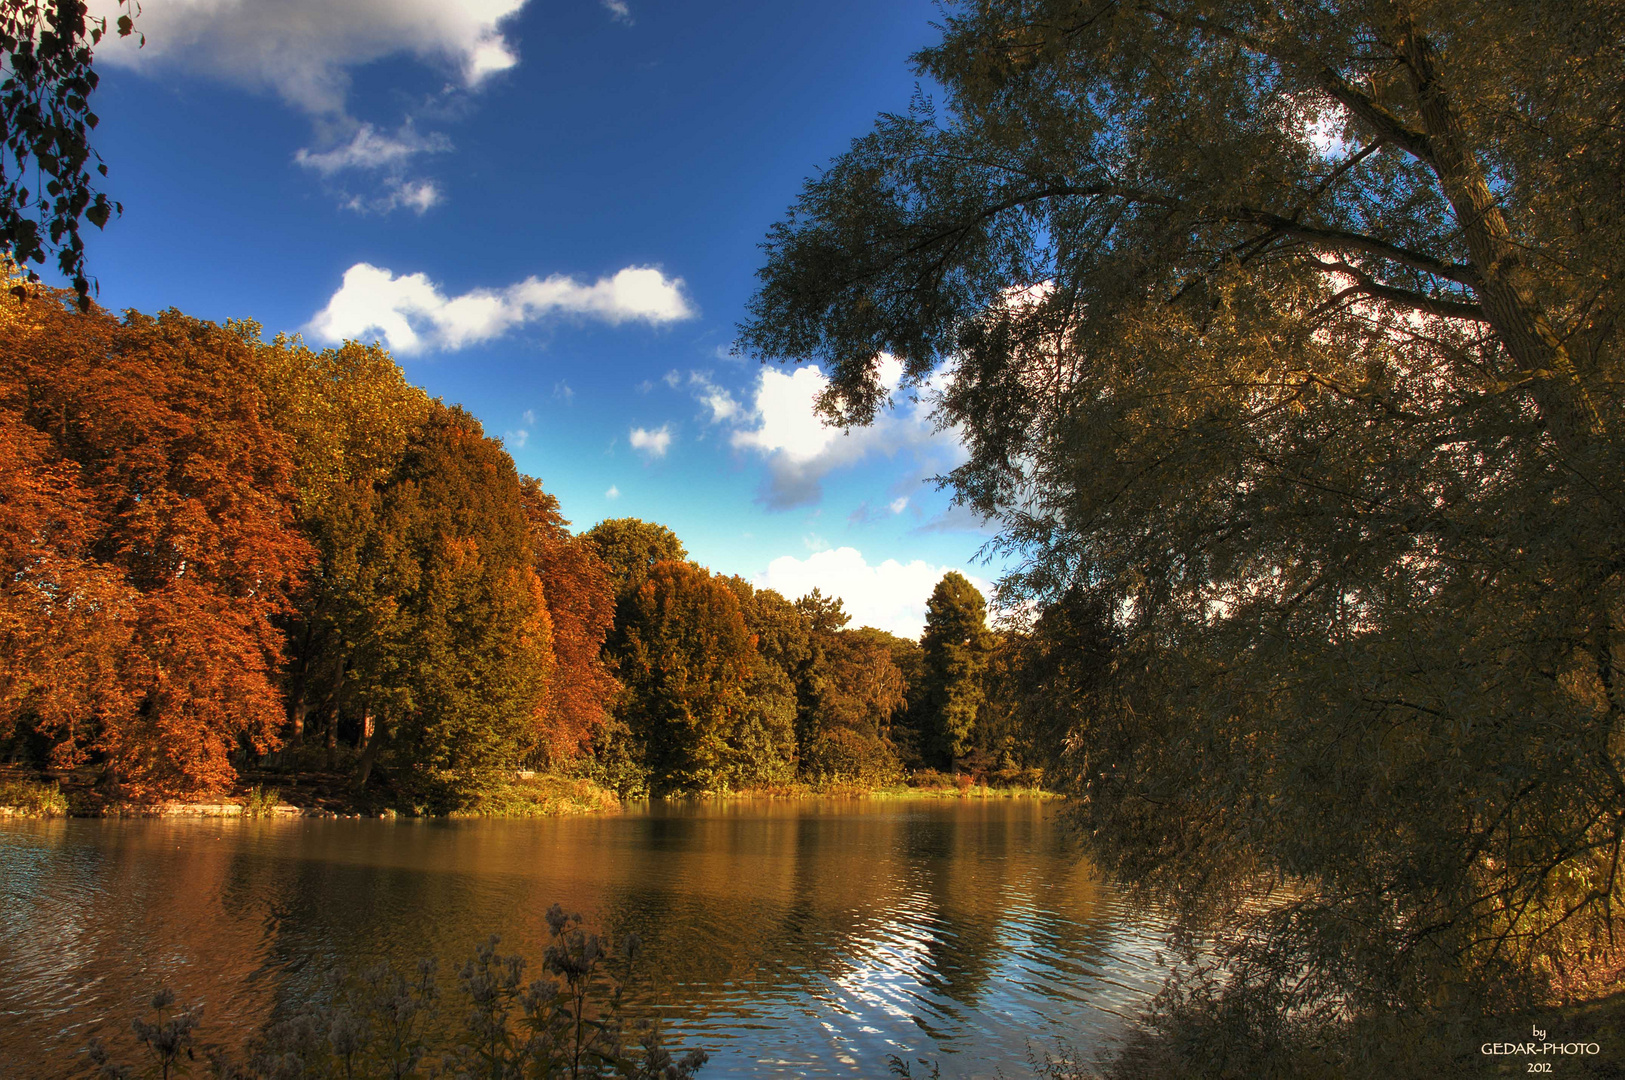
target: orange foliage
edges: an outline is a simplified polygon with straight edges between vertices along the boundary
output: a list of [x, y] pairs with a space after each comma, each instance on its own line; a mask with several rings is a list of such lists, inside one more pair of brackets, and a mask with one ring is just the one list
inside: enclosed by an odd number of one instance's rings
[[218, 792], [235, 778], [229, 755], [244, 741], [260, 751], [274, 746], [282, 709], [272, 680], [281, 661], [281, 636], [272, 622], [312, 553], [291, 524], [290, 459], [268, 419], [254, 377], [255, 353], [235, 335], [172, 311], [154, 319], [132, 313], [122, 322], [99, 310], [80, 315], [58, 294], [0, 302], [0, 733], [22, 722], [53, 740], [55, 761], [66, 766], [99, 754], [129, 795], [148, 797]]
[[555, 666], [540, 720], [543, 754], [552, 761], [567, 759], [579, 753], [608, 718], [608, 708], [620, 685], [602, 661], [602, 647], [615, 615], [614, 583], [606, 566], [590, 542], [570, 534], [554, 497], [543, 491], [537, 479], [523, 479], [523, 501], [530, 524], [532, 548], [552, 622]]

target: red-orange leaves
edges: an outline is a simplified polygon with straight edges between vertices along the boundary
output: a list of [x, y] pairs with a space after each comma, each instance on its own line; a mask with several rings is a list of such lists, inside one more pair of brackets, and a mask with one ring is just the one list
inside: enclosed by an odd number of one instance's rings
[[234, 779], [229, 755], [238, 745], [273, 746], [280, 710], [271, 678], [280, 662], [280, 635], [271, 622], [311, 555], [307, 544], [291, 527], [288, 455], [267, 419], [254, 374], [255, 354], [235, 335], [172, 311], [154, 319], [132, 313], [121, 323], [102, 311], [81, 315], [51, 297], [0, 301], [0, 561], [0, 732], [25, 723], [52, 739], [63, 763], [99, 754], [129, 794], [142, 797], [219, 792]]
[[602, 646], [615, 617], [614, 582], [590, 540], [570, 535], [555, 498], [543, 491], [538, 480], [524, 477], [522, 491], [537, 572], [541, 579], [552, 624], [554, 668], [541, 719], [541, 754], [554, 763], [577, 755], [606, 720], [608, 707], [620, 686], [604, 664]]

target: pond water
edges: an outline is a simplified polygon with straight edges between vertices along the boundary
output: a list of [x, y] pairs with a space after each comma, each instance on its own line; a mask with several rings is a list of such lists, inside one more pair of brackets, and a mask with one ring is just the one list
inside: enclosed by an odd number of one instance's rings
[[205, 1038], [238, 1043], [277, 1009], [306, 996], [323, 970], [437, 955], [448, 1006], [461, 1015], [455, 968], [492, 932], [538, 967], [548, 934], [543, 912], [556, 901], [610, 932], [641, 935], [647, 973], [634, 1005], [661, 1018], [673, 1044], [711, 1051], [703, 1076], [885, 1076], [888, 1054], [939, 1059], [944, 1077], [1025, 1076], [1028, 1043], [1041, 1052], [1063, 1039], [1088, 1052], [1107, 1049], [1161, 979], [1156, 918], [1129, 910], [1080, 860], [1052, 803], [1018, 802], [816, 802], [657, 806], [614, 816], [531, 821], [333, 820], [81, 820], [0, 823], [0, 1077], [52, 1077], [84, 1069], [83, 1048], [93, 1035], [130, 1052], [129, 1021], [155, 988], [172, 986], [182, 1003], [205, 1002]]

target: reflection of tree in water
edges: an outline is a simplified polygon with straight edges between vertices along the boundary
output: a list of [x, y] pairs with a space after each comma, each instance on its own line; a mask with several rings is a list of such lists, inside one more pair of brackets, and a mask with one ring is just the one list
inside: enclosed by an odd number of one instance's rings
[[[77, 1017], [73, 987], [99, 977], [92, 1013], [123, 1029], [131, 1002], [170, 981], [182, 1002], [207, 1001], [209, 1037], [239, 1042], [270, 1016], [310, 1000], [333, 967], [358, 973], [385, 959], [401, 970], [423, 954], [439, 957], [443, 989], [455, 999], [455, 969], [491, 931], [503, 935], [502, 949], [540, 962], [548, 934], [543, 914], [554, 900], [618, 937], [635, 931], [644, 941], [644, 976], [631, 993], [633, 1010], [660, 1015], [683, 1042], [750, 1055], [770, 1046], [809, 1045], [883, 1061], [888, 1039], [926, 1038], [908, 1019], [917, 1016], [944, 1053], [1020, 1060], [1022, 1035], [999, 1030], [1079, 1023], [1079, 998], [1122, 942], [1099, 928], [1093, 889], [1035, 806], [954, 804], [949, 806], [794, 805], [680, 809], [597, 819], [532, 822], [255, 822], [155, 827], [125, 822], [75, 846], [57, 842], [26, 895], [8, 887], [0, 962], [23, 957], [17, 944], [35, 938], [76, 958], [36, 984]], [[19, 916], [9, 902], [15, 894], [28, 904]]]

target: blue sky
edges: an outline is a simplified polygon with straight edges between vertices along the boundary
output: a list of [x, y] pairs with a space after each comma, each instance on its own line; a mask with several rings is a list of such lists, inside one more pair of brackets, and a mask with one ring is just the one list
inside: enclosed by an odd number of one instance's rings
[[928, 407], [905, 398], [874, 427], [843, 435], [821, 427], [809, 411], [821, 374], [728, 356], [761, 256], [757, 245], [812, 173], [869, 129], [877, 112], [904, 110], [917, 86], [906, 57], [935, 37], [936, 6], [916, 1], [675, 4], [641, 0], [146, 0], [139, 23], [147, 46], [111, 45], [98, 52], [97, 145], [111, 169], [106, 188], [126, 209], [89, 248], [103, 305], [154, 311], [172, 306], [205, 319], [247, 318], [323, 345], [345, 337], [385, 340], [414, 382], [473, 411], [556, 496], [578, 529], [607, 517], [634, 516], [670, 525], [699, 562], [798, 595], [815, 585], [842, 596], [858, 621], [915, 634], [930, 587], [950, 567], [991, 582], [998, 568], [972, 562], [988, 535], [927, 481], [961, 460], [956, 438], [933, 430]]

